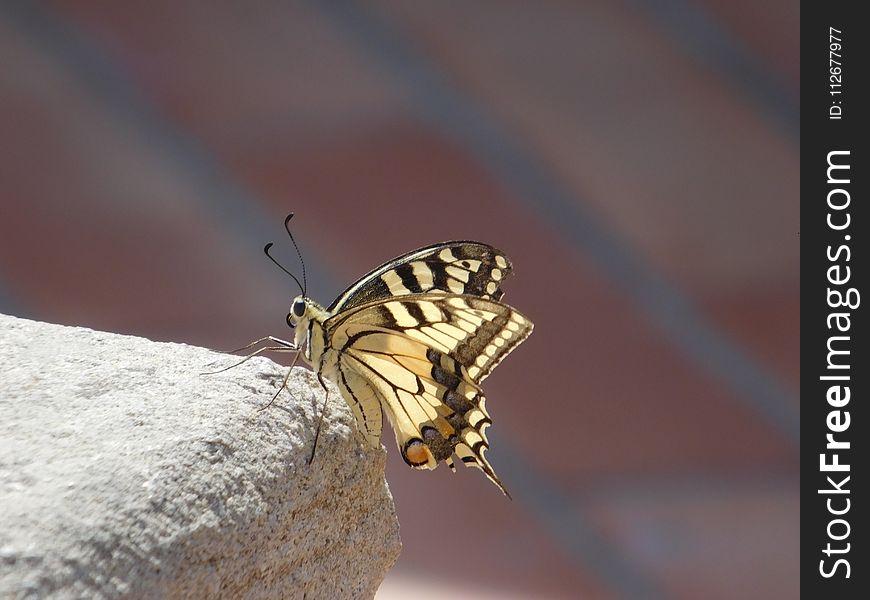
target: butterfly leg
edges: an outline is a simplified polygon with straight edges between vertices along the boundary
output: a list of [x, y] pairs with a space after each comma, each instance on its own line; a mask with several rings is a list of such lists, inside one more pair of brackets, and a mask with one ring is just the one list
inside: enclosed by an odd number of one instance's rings
[[[264, 406], [259, 408], [258, 411], [262, 411], [270, 407], [274, 402], [280, 393], [282, 391], [286, 388], [289, 378], [293, 368], [298, 360], [300, 353], [296, 350], [296, 355], [293, 360], [289, 367], [280, 387], [279, 388], [268, 403]], [[292, 351], [294, 350], [287, 349], [283, 351]]]
[[271, 351], [274, 352], [298, 352], [294, 346], [266, 346], [255, 351], [247, 355], [241, 360], [234, 364], [224, 368], [214, 371], [201, 373], [201, 375], [211, 375], [220, 373], [239, 366], [254, 357], [262, 353]]
[[270, 351], [279, 352], [293, 352], [297, 351], [294, 343], [272, 336], [265, 336], [242, 347], [227, 353], [233, 354], [247, 350], [261, 343], [269, 341], [276, 345], [261, 348], [245, 356], [241, 361], [223, 369], [211, 372], [201, 373], [204, 375], [216, 374], [236, 367], [242, 364], [246, 361], [261, 353]]
[[323, 421], [328, 400], [329, 389], [327, 387], [319, 371], [317, 375], [321, 385], [326, 392], [326, 396], [323, 404], [321, 408], [313, 444], [311, 455], [308, 461], [309, 466], [313, 461]]
[[276, 347], [284, 347], [295, 351], [296, 347], [294, 343], [272, 336], [266, 336], [250, 343], [245, 346], [229, 352], [227, 353], [234, 354], [247, 350], [257, 345], [269, 341], [278, 346]]

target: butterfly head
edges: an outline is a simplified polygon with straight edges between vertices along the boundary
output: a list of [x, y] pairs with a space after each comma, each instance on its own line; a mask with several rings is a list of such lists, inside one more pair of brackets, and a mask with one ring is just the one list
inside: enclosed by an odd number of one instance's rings
[[289, 327], [299, 330], [306, 330], [311, 320], [321, 325], [329, 316], [328, 311], [315, 301], [302, 295], [298, 295], [292, 302], [286, 320]]
[[322, 345], [323, 333], [323, 322], [329, 317], [327, 312], [320, 304], [300, 294], [292, 302], [286, 318], [287, 325], [295, 330], [294, 341], [295, 345], [303, 351], [303, 358], [310, 362], [312, 353], [312, 340], [315, 346], [315, 355], [319, 355], [322, 349], [318, 350], [318, 344]]

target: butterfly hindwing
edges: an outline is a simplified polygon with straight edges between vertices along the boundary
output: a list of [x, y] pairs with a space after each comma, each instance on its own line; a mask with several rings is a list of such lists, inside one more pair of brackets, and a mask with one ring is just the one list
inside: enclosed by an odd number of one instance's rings
[[327, 310], [333, 314], [383, 298], [423, 293], [446, 293], [470, 295], [498, 301], [502, 296], [501, 283], [511, 272], [512, 266], [504, 254], [489, 245], [470, 241], [455, 241], [441, 243], [415, 250], [386, 263], [370, 272], [341, 294]]
[[509, 306], [491, 300], [465, 295], [429, 292], [379, 300], [343, 311], [323, 323], [333, 351], [337, 352], [338, 369], [354, 402], [377, 396], [395, 431], [397, 444], [406, 462], [415, 467], [434, 469], [441, 460], [453, 468], [452, 457], [454, 453], [468, 466], [478, 467], [504, 491], [503, 487], [483, 453], [489, 448], [484, 429], [491, 423], [479, 384], [505, 356], [532, 331], [531, 322]]
[[347, 400], [354, 415], [358, 428], [368, 443], [375, 448], [379, 447], [382, 430], [382, 423], [383, 419], [379, 395], [376, 387], [371, 384], [368, 378], [354, 369], [339, 369], [339, 375], [337, 383], [343, 397]]

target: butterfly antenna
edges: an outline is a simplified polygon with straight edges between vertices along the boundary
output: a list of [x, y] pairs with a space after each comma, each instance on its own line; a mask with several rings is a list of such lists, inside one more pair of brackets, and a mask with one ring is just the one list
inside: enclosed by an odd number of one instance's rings
[[[303, 292], [303, 296], [305, 296], [305, 288], [296, 276], [279, 263], [269, 252], [270, 248], [274, 245], [270, 242], [264, 247], [264, 251], [268, 258], [274, 263], [283, 271], [291, 277], [297, 284]], [[304, 267], [303, 272], [304, 274]]]
[[295, 248], [301, 264], [303, 277], [303, 296], [307, 297], [307, 284], [306, 271], [301, 252], [289, 228], [289, 222], [295, 214], [291, 212], [286, 218], [284, 222], [285, 228]]

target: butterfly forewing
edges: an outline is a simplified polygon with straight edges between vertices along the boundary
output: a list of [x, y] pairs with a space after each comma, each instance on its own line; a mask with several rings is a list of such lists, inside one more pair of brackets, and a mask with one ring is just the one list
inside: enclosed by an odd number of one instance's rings
[[471, 295], [498, 301], [502, 296], [501, 283], [511, 272], [512, 266], [504, 254], [489, 245], [470, 241], [456, 241], [438, 244], [415, 250], [386, 263], [370, 272], [342, 293], [327, 310], [333, 314], [383, 298], [422, 293], [447, 293]]

